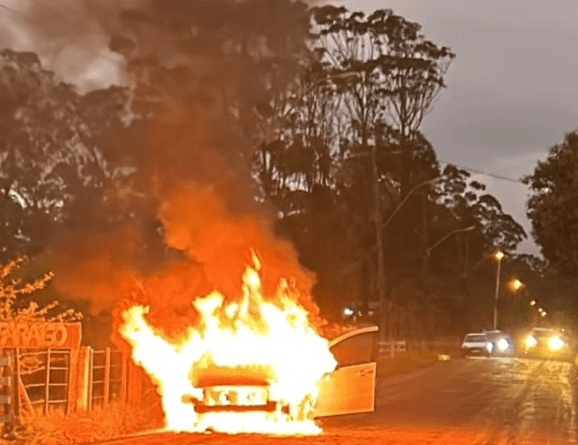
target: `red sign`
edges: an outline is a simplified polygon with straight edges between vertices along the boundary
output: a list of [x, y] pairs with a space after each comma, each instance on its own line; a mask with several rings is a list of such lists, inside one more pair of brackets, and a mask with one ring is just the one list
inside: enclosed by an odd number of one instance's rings
[[81, 334], [81, 323], [25, 323], [9, 322], [4, 321], [0, 323], [0, 348], [20, 348], [63, 349], [75, 349], [80, 346]]

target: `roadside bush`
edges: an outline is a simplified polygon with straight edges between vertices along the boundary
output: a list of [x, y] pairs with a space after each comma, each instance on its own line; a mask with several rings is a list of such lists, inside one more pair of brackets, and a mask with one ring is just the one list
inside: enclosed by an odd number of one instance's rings
[[150, 408], [133, 406], [114, 403], [105, 408], [99, 408], [92, 411], [83, 411], [66, 415], [63, 410], [55, 410], [45, 415], [41, 413], [27, 413], [23, 416], [21, 426], [14, 431], [10, 440], [0, 441], [0, 444], [45, 445], [70, 445], [103, 441], [161, 427], [159, 423], [151, 420], [156, 417], [149, 412]]

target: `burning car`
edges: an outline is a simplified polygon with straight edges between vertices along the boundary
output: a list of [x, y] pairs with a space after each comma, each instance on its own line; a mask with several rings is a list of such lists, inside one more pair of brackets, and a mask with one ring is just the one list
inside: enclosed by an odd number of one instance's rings
[[258, 433], [282, 435], [318, 435], [322, 430], [314, 421], [315, 417], [371, 411], [374, 406], [376, 365], [375, 359], [377, 327], [372, 326], [348, 332], [331, 341], [321, 336], [310, 320], [310, 315], [294, 296], [289, 283], [282, 279], [274, 299], [263, 296], [259, 272], [260, 264], [255, 257], [255, 267], [248, 266], [244, 275], [242, 299], [227, 301], [218, 291], [192, 301], [200, 319], [188, 328], [187, 334], [177, 341], [168, 339], [163, 333], [148, 322], [147, 317], [150, 307], [134, 305], [123, 312], [123, 323], [118, 332], [131, 344], [133, 361], [144, 368], [155, 384], [161, 399], [167, 430], [193, 432], [214, 431], [226, 433]]
[[208, 368], [195, 376], [194, 386], [203, 389], [203, 396], [200, 401], [191, 397], [186, 400], [194, 405], [195, 410], [198, 414], [237, 412], [272, 412], [280, 411], [291, 415], [297, 420], [301, 421], [309, 418], [368, 412], [374, 411], [376, 371], [376, 334], [379, 329], [373, 325], [348, 332], [330, 341], [330, 349], [338, 363], [336, 370], [325, 375], [319, 383], [316, 405], [311, 397], [307, 397], [291, 412], [292, 407], [276, 400], [269, 387], [270, 378], [266, 370], [253, 367], [231, 369], [223, 368]]

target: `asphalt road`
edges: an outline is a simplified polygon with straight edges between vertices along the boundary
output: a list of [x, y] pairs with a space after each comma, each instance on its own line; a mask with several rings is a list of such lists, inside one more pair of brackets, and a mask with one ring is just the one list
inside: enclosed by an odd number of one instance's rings
[[210, 445], [235, 444], [268, 445], [273, 442], [310, 445], [399, 444], [476, 444], [483, 445], [577, 443], [578, 384], [575, 367], [571, 363], [511, 358], [482, 358], [441, 362], [408, 375], [391, 377], [378, 382], [376, 411], [370, 414], [327, 419], [322, 422], [325, 432], [322, 436], [309, 438], [271, 438], [259, 436], [243, 436], [164, 434], [145, 435], [108, 443], [112, 445], [184, 445], [205, 444]]

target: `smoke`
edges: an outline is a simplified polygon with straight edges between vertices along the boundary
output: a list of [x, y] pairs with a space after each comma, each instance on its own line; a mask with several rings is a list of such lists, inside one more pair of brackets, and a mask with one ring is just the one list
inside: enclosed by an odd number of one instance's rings
[[[69, 12], [75, 9], [95, 35], [106, 36], [116, 50], [123, 53], [130, 69], [125, 73], [138, 91], [147, 87], [156, 109], [155, 118], [141, 121], [142, 138], [138, 156], [129, 157], [135, 180], [140, 186], [142, 217], [110, 230], [99, 230], [89, 221], [79, 220], [74, 228], [53, 243], [51, 252], [56, 276], [55, 285], [67, 294], [90, 299], [93, 314], [115, 308], [120, 309], [136, 302], [151, 305], [151, 321], [169, 331], [179, 332], [196, 318], [191, 305], [193, 299], [217, 290], [230, 300], [241, 297], [243, 271], [252, 263], [252, 251], [262, 260], [262, 276], [265, 295], [273, 296], [282, 278], [292, 282], [296, 298], [309, 310], [315, 323], [321, 325], [318, 308], [310, 297], [315, 276], [300, 265], [297, 253], [291, 244], [274, 236], [272, 210], [255, 201], [256, 189], [251, 174], [251, 152], [255, 127], [255, 106], [292, 78], [298, 70], [308, 28], [307, 9], [304, 4], [287, 0], [189, 0], [135, 1], [131, 3], [110, 1], [87, 0], [66, 3]], [[59, 47], [55, 35], [69, 29], [67, 20], [44, 32], [43, 36]], [[95, 38], [83, 35], [76, 23], [77, 42], [93, 42]], [[147, 57], [152, 66], [134, 66], [143, 57]], [[101, 203], [96, 201], [90, 214], [98, 214]], [[155, 219], [160, 222], [158, 230], [147, 227]], [[162, 240], [163, 246], [155, 245], [154, 236]], [[117, 153], [114, 158], [121, 159], [124, 153]]]
[[20, 44], [11, 48], [36, 52], [40, 57], [45, 67], [57, 73], [60, 79], [76, 85], [83, 92], [113, 84], [126, 83], [127, 80], [122, 56], [108, 49], [110, 34], [116, 26], [112, 17], [118, 16], [121, 7], [130, 7], [139, 3], [138, 1], [125, 0], [121, 2], [98, 0], [61, 0], [56, 2], [48, 0], [21, 0], [9, 6], [16, 12], [11, 13], [14, 28]]

